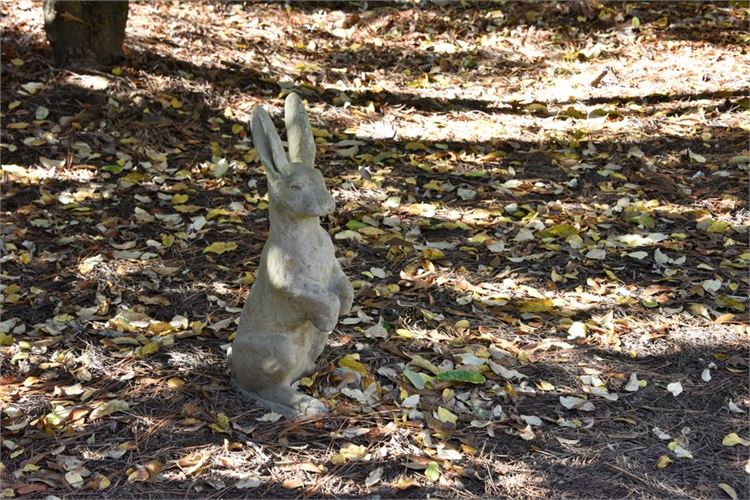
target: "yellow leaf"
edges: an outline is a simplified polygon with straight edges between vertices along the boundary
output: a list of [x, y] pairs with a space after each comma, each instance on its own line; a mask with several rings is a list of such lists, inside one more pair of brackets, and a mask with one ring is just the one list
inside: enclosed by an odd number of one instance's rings
[[139, 172], [129, 172], [129, 173], [121, 177], [121, 179], [134, 184], [147, 180], [148, 178], [147, 176]]
[[347, 459], [359, 459], [365, 456], [367, 452], [367, 450], [365, 446], [350, 443], [341, 447], [340, 454]]
[[231, 128], [232, 134], [236, 134], [235, 135], [239, 134], [244, 131], [244, 127], [241, 125], [237, 124], [233, 124]]
[[384, 234], [384, 231], [378, 228], [370, 226], [366, 226], [358, 229], [358, 232], [367, 236], [378, 236]]
[[437, 412], [437, 417], [441, 422], [455, 424], [457, 421], [457, 415], [448, 410], [443, 407], [438, 407]]
[[97, 482], [95, 483], [97, 488], [101, 490], [105, 489], [109, 487], [111, 483], [109, 479], [105, 476], [99, 473], [96, 479]]
[[189, 198], [189, 196], [185, 194], [175, 194], [172, 198], [172, 203], [176, 205], [180, 204], [184, 204]]
[[222, 428], [219, 424], [215, 423], [212, 423], [207, 426], [215, 431], [221, 433], [228, 433], [228, 430], [224, 428]]
[[534, 313], [545, 312], [551, 312], [554, 308], [553, 301], [550, 299], [533, 299], [531, 300], [527, 300], [522, 302], [519, 308], [520, 312]]
[[311, 130], [315, 138], [330, 138], [332, 137], [331, 133], [327, 130], [314, 127], [311, 127]]
[[219, 216], [227, 216], [232, 215], [233, 212], [229, 210], [222, 208], [213, 208], [208, 211], [206, 215], [206, 219], [209, 220]]
[[249, 285], [255, 282], [255, 277], [252, 272], [248, 271], [245, 271], [240, 281], [240, 283], [244, 285]]
[[706, 231], [710, 233], [724, 233], [730, 226], [730, 224], [724, 221], [714, 221], [707, 227]]
[[551, 391], [555, 389], [555, 386], [549, 382], [544, 380], [540, 379], [536, 384], [539, 389], [543, 391]]
[[415, 366], [428, 370], [436, 375], [442, 370], [438, 367], [427, 359], [419, 355], [412, 355], [411, 363]]
[[151, 333], [157, 334], [161, 334], [172, 330], [172, 326], [168, 322], [160, 321], [153, 321], [149, 323], [147, 331]]
[[461, 447], [464, 452], [468, 454], [476, 454], [478, 451], [478, 449], [470, 445], [465, 443], [461, 443]]
[[219, 425], [224, 429], [228, 429], [229, 427], [230, 422], [228, 416], [222, 412], [220, 412], [217, 416], [216, 422]]
[[160, 346], [159, 343], [153, 341], [147, 343], [138, 349], [136, 350], [136, 354], [141, 358], [145, 358], [159, 351]]
[[118, 76], [122, 75], [123, 71], [121, 67], [117, 66], [117, 67], [112, 68], [111, 73], [116, 76]]
[[656, 20], [652, 22], [652, 23], [654, 27], [663, 28], [667, 27], [668, 23], [668, 19], [666, 16], [662, 16]]
[[174, 235], [166, 234], [161, 234], [161, 240], [162, 244], [165, 248], [169, 248], [173, 245], [175, 241], [175, 237]]
[[364, 376], [368, 374], [367, 369], [362, 363], [358, 361], [359, 355], [357, 354], [349, 354], [340, 359], [338, 365], [343, 368], [348, 368]]
[[750, 446], [750, 441], [744, 439], [740, 437], [735, 433], [730, 433], [723, 438], [722, 443], [725, 446], [730, 447], [738, 445], [746, 446]]
[[445, 254], [440, 249], [434, 248], [426, 248], [422, 250], [423, 258], [430, 260], [439, 260], [445, 258]]
[[734, 314], [730, 313], [725, 313], [715, 318], [715, 323], [720, 324], [732, 322], [735, 318], [736, 317]]
[[203, 249], [203, 253], [211, 253], [222, 254], [226, 252], [235, 250], [239, 247], [236, 242], [216, 242]]
[[183, 103], [177, 98], [173, 98], [170, 102], [170, 105], [175, 109], [179, 109], [183, 107]]
[[130, 408], [127, 402], [122, 400], [110, 400], [98, 407], [93, 410], [89, 417], [90, 420], [94, 420], [101, 417], [117, 412], [122, 411], [126, 411]]
[[0, 332], [0, 345], [2, 345], [7, 346], [12, 345], [15, 340], [15, 338], [11, 335], [7, 334], [3, 332]]
[[127, 481], [132, 483], [133, 482], [140, 482], [147, 481], [150, 476], [149, 472], [144, 468], [135, 468], [128, 471], [128, 476]]
[[504, 388], [507, 395], [514, 399], [518, 397], [518, 393], [510, 382], [506, 382]]
[[177, 212], [184, 213], [193, 213], [198, 211], [202, 209], [202, 207], [195, 205], [181, 204], [183, 205], [175, 205], [174, 208]]
[[668, 466], [668, 465], [672, 463], [672, 460], [666, 455], [661, 455], [658, 459], [656, 465], [657, 468], [664, 468]]
[[171, 377], [171, 378], [167, 380], [167, 386], [171, 389], [175, 390], [185, 385], [185, 381], [179, 378], [175, 377]]
[[336, 454], [331, 457], [330, 461], [335, 465], [341, 465], [346, 463], [346, 457], [345, 457], [341, 454]]
[[395, 489], [404, 490], [415, 487], [419, 487], [421, 486], [420, 482], [414, 479], [404, 477], [400, 477], [393, 485]]
[[458, 329], [463, 329], [468, 328], [470, 327], [470, 323], [467, 319], [463, 319], [458, 321], [454, 324], [454, 327]]
[[411, 331], [406, 329], [396, 329], [395, 333], [400, 337], [410, 339], [415, 337], [415, 333]]
[[426, 150], [428, 149], [426, 145], [424, 143], [420, 142], [408, 142], [405, 147], [407, 151], [422, 150]]

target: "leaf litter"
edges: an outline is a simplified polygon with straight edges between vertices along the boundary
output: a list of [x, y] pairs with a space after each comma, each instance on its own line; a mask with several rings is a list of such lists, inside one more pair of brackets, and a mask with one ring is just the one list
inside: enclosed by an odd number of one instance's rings
[[[652, 496], [747, 497], [742, 414], [750, 405], [742, 385], [747, 376], [748, 215], [747, 89], [739, 78], [748, 9], [724, 4], [623, 4], [590, 2], [589, 9], [549, 3], [492, 6], [371, 5], [366, 8], [291, 5], [131, 4], [125, 62], [105, 73], [73, 75], [48, 68], [39, 8], [23, 2], [3, 4], [3, 237], [0, 338], [2, 362], [3, 495], [150, 496], [467, 496]], [[231, 389], [224, 359], [267, 232], [266, 183], [248, 134], [251, 108], [261, 102], [278, 115], [282, 97], [293, 89], [308, 101], [322, 165], [340, 209], [325, 221], [358, 294], [353, 311], [335, 330], [315, 372], [298, 385], [326, 402], [333, 412], [326, 418], [292, 422], [245, 401]]]

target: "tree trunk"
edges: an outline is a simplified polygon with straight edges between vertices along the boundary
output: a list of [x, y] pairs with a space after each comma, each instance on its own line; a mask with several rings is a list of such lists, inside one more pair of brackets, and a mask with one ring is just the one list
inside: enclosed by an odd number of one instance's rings
[[109, 65], [117, 63], [123, 56], [123, 44], [128, 13], [128, 0], [113, 1], [51, 0], [44, 0], [43, 5], [46, 36], [53, 50], [53, 58], [56, 64], [69, 66], [78, 64]]

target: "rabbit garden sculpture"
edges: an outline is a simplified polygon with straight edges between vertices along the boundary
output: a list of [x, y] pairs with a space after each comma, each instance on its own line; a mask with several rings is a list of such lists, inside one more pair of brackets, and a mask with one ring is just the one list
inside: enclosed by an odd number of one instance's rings
[[339, 317], [351, 311], [353, 296], [352, 286], [335, 257], [333, 244], [329, 235], [320, 225], [319, 218], [334, 210], [334, 201], [326, 188], [322, 174], [314, 165], [316, 145], [301, 99], [292, 92], [285, 101], [285, 122], [288, 136], [289, 154], [288, 159], [280, 138], [267, 112], [260, 105], [253, 110], [251, 130], [254, 145], [266, 171], [268, 183], [270, 232], [262, 253], [254, 284], [242, 311], [230, 358], [233, 382], [242, 392], [263, 406], [288, 417], [326, 413], [328, 408], [320, 401], [297, 391], [290, 386], [294, 381], [315, 370], [315, 363]]

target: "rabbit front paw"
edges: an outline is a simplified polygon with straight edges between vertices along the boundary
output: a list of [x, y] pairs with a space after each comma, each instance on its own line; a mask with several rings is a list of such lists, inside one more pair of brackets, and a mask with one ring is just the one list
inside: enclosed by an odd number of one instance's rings
[[344, 316], [348, 315], [351, 311], [353, 303], [353, 289], [351, 284], [348, 280], [344, 282], [344, 284], [339, 286], [339, 293], [340, 307], [339, 316], [343, 317]]
[[339, 297], [332, 293], [328, 293], [327, 299], [320, 309], [312, 312], [312, 316], [310, 320], [317, 329], [323, 332], [331, 332], [335, 327], [338, 320], [340, 305]]

